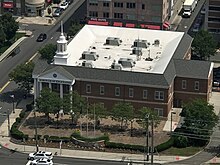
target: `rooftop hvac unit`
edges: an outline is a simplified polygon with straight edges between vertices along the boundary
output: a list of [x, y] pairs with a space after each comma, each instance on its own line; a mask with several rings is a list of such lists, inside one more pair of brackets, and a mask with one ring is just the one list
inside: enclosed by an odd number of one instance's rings
[[134, 59], [124, 58], [120, 58], [118, 62], [120, 64], [125, 68], [131, 68], [135, 66], [135, 61], [132, 60]]
[[123, 41], [118, 38], [112, 37], [108, 37], [106, 40], [106, 44], [105, 42], [106, 45], [119, 46], [122, 42]]
[[136, 47], [147, 48], [148, 46], [147, 40], [143, 40], [137, 39], [134, 41], [134, 43], [133, 47]]
[[94, 68], [94, 66], [92, 62], [90, 61], [83, 61], [82, 64], [82, 66], [92, 68]]
[[154, 42], [154, 46], [159, 46], [160, 44], [160, 40], [156, 39]]
[[84, 51], [82, 55], [82, 59], [87, 60], [89, 60], [94, 61], [98, 59], [98, 54], [97, 56], [96, 52]]
[[142, 48], [140, 47], [134, 47], [132, 50], [132, 54], [141, 55], [142, 55]]
[[122, 70], [122, 68], [121, 64], [117, 63], [116, 63], [115, 59], [111, 66], [111, 69], [114, 70]]

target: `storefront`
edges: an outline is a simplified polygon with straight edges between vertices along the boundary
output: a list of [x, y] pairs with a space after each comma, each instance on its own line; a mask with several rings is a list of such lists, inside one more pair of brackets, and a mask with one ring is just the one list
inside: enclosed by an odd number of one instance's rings
[[43, 16], [45, 7], [45, 1], [43, 0], [26, 0], [25, 2], [26, 12], [27, 16]]

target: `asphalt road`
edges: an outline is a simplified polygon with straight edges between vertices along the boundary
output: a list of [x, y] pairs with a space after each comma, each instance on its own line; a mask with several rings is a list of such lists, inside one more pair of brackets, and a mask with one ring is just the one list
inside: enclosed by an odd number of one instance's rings
[[[95, 160], [77, 159], [60, 157], [56, 157], [56, 155], [53, 159], [54, 165], [91, 165], [124, 165], [128, 164], [124, 162], [104, 161]], [[14, 152], [4, 148], [0, 148], [0, 164], [3, 165], [27, 165], [25, 164], [29, 161], [27, 159], [28, 155], [26, 154], [21, 153], [17, 152]]]
[[191, 31], [190, 31], [193, 24], [197, 16], [199, 15], [203, 5], [204, 5], [204, 4], [206, 0], [199, 0], [197, 5], [195, 9], [190, 18], [182, 18], [182, 19], [178, 26], [177, 31], [183, 32], [187, 32], [187, 33], [191, 34]]

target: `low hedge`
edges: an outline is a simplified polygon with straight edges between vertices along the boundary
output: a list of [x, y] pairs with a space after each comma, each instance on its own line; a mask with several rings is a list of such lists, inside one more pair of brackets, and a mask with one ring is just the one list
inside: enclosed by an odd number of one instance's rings
[[104, 140], [105, 141], [109, 141], [109, 136], [106, 134], [102, 136], [94, 138], [90, 138], [81, 136], [80, 133], [76, 132], [75, 132], [70, 136], [76, 138], [78, 140], [84, 141], [87, 142], [92, 142]]
[[11, 137], [15, 138], [13, 139], [21, 140], [25, 139], [26, 141], [28, 139], [28, 135], [26, 135], [22, 132], [18, 130], [18, 124], [16, 121], [12, 126], [10, 131]]
[[[62, 139], [62, 142], [69, 142], [70, 141], [70, 137], [64, 137], [52, 136], [48, 136], [47, 139], [47, 141], [54, 142], [60, 142]], [[46, 136], [45, 134], [44, 138]]]
[[105, 145], [105, 147], [110, 148], [119, 149], [130, 150], [134, 150], [138, 151], [143, 152], [145, 151], [146, 147], [141, 145], [135, 145], [120, 143], [110, 142], [106, 142]]
[[162, 143], [155, 147], [158, 153], [159, 152], [163, 151], [167, 149], [168, 149], [173, 146], [174, 142], [174, 137], [171, 137], [169, 140], [163, 143]]

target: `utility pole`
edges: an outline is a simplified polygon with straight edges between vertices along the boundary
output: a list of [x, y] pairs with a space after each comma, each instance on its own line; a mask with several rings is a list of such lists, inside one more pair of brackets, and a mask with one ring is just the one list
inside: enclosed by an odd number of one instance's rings
[[154, 120], [152, 116], [152, 124], [151, 122], [152, 126], [151, 124], [152, 133], [150, 134], [152, 134], [151, 143], [151, 165], [153, 165], [153, 158], [154, 154], [153, 156], [154, 152]]
[[149, 161], [149, 114], [146, 114], [145, 118], [146, 122], [146, 151], [147, 149], [146, 153], [147, 151], [146, 156], [146, 161]]
[[96, 121], [95, 110], [95, 103], [94, 105], [94, 136], [95, 138], [95, 134], [96, 128], [95, 130], [96, 125]]
[[87, 99], [87, 109], [86, 107], [87, 111], [86, 117], [87, 121], [86, 136], [88, 137], [88, 107], [89, 109], [88, 104], [89, 104], [88, 101], [88, 96]]
[[9, 108], [7, 111], [8, 124], [8, 135], [10, 138], [10, 119]]
[[[40, 151], [39, 150], [38, 141], [38, 136], [37, 127], [36, 114], [36, 105], [34, 105], [34, 114], [35, 128], [35, 138], [36, 152]], [[35, 104], [36, 104], [36, 103], [35, 102]]]

